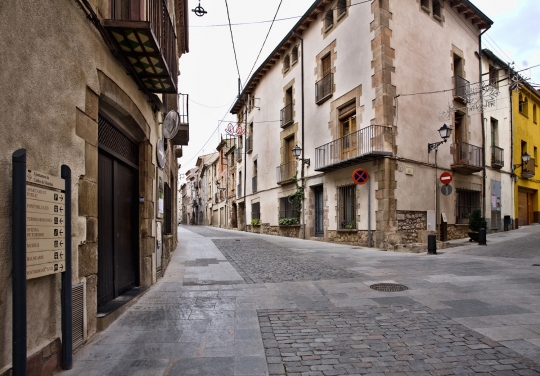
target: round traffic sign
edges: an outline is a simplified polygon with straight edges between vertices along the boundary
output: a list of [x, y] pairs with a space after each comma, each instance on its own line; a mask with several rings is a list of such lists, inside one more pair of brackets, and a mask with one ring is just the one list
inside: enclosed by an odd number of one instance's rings
[[452, 186], [448, 185], [444, 185], [441, 187], [441, 191], [444, 196], [447, 196], [451, 194], [452, 192]]
[[369, 174], [366, 169], [360, 168], [354, 171], [352, 175], [352, 179], [354, 183], [358, 185], [362, 185], [368, 182], [369, 178]]
[[445, 185], [447, 185], [451, 183], [453, 179], [452, 174], [449, 172], [443, 172], [440, 176], [440, 182]]

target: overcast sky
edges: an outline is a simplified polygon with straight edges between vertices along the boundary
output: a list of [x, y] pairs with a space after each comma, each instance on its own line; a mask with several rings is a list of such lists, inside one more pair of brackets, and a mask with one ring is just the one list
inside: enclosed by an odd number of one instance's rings
[[[182, 173], [195, 166], [197, 155], [214, 152], [227, 123], [236, 119], [228, 110], [238, 93], [238, 76], [227, 18], [227, 11], [224, 0], [201, 0], [200, 4], [208, 13], [201, 18], [190, 12], [189, 46], [191, 51], [180, 58], [180, 67], [179, 92], [189, 94], [190, 136], [189, 146], [184, 146], [184, 155], [180, 160]], [[515, 62], [517, 70], [540, 64], [540, 34], [538, 26], [540, 19], [540, 0], [470, 0], [483, 12], [494, 21], [494, 25], [483, 37], [484, 48], [489, 48], [503, 60], [509, 62]], [[239, 71], [242, 83], [246, 82], [270, 26], [269, 22], [244, 25], [236, 25], [232, 27]], [[290, 20], [276, 21], [255, 67], [259, 66], [315, 0], [283, 0], [276, 19], [296, 17]], [[272, 20], [281, 0], [228, 0], [231, 24]], [[540, 67], [522, 73], [540, 85]], [[189, 0], [189, 8], [193, 10], [198, 4], [199, 0]], [[221, 119], [225, 122], [217, 129]], [[360, 6], [366, 6], [369, 12], [369, 3]], [[353, 4], [360, 0], [352, 0]]]

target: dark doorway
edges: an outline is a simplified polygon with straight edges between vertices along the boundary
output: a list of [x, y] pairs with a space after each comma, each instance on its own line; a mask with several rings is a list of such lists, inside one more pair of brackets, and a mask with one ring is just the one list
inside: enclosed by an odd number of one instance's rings
[[323, 186], [318, 186], [314, 188], [315, 198], [315, 237], [324, 237], [324, 209], [323, 190]]
[[[138, 285], [138, 172], [135, 166], [129, 159], [124, 157], [125, 151], [121, 155], [120, 150], [115, 150], [115, 143], [125, 146], [129, 143], [136, 151], [137, 144], [129, 140], [108, 122], [100, 116], [98, 170], [98, 300], [98, 307], [102, 306]], [[137, 156], [136, 152], [133, 157]]]

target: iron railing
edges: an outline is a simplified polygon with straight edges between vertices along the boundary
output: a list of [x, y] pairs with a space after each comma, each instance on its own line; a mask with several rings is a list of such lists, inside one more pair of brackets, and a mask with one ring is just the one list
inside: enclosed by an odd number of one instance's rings
[[535, 176], [535, 160], [536, 159], [532, 158], [525, 164], [523, 164], [521, 177], [524, 178], [529, 179]]
[[457, 188], [456, 191], [456, 223], [463, 224], [468, 223], [469, 217], [473, 210], [481, 207], [481, 192], [479, 191]]
[[288, 125], [293, 123], [293, 107], [292, 103], [286, 106], [281, 110], [280, 117], [280, 121], [281, 127], [284, 127]]
[[333, 87], [333, 73], [329, 73], [319, 81], [316, 83], [315, 92], [316, 98], [316, 102], [317, 104], [321, 102], [331, 96]]
[[491, 163], [492, 167], [498, 168], [502, 168], [504, 165], [504, 149], [501, 148], [496, 146], [492, 146], [491, 149]]
[[356, 184], [348, 184], [350, 185], [342, 186], [338, 187], [338, 229], [343, 230], [353, 230], [357, 228], [356, 213]]
[[241, 198], [242, 196], [242, 184], [238, 184], [237, 187], [237, 198]]
[[482, 148], [477, 146], [472, 145], [464, 142], [454, 143], [454, 154], [453, 158], [454, 162], [453, 165], [463, 165], [475, 167], [480, 169], [484, 167], [482, 155]]
[[294, 218], [298, 219], [299, 218], [299, 214], [297, 209], [297, 205], [296, 198], [291, 199], [287, 196], [285, 197], [280, 198], [280, 202], [279, 219], [290, 218]]
[[252, 220], [256, 219], [260, 220], [260, 203], [253, 203], [251, 206], [251, 218]]
[[466, 99], [467, 98], [467, 94], [469, 91], [470, 85], [469, 81], [459, 76], [454, 76], [454, 96], [459, 98]]
[[392, 127], [388, 126], [372, 125], [316, 148], [315, 151], [315, 170], [339, 163], [351, 159], [374, 154], [385, 155], [391, 155], [392, 153], [394, 140]]
[[246, 153], [248, 153], [252, 152], [253, 144], [252, 136], [248, 136], [247, 138], [246, 136]]
[[294, 162], [289, 162], [281, 165], [277, 167], [277, 183], [282, 182], [290, 180], [295, 174], [297, 169], [297, 165], [296, 161], [292, 161]]
[[252, 192], [255, 193], [257, 192], [257, 176], [253, 176], [252, 179]]

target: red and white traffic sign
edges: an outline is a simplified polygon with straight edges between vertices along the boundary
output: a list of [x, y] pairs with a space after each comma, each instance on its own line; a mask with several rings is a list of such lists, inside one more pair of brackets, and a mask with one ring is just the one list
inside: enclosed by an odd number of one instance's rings
[[451, 183], [453, 179], [452, 174], [449, 172], [443, 172], [440, 176], [440, 182], [445, 185], [446, 185]]

